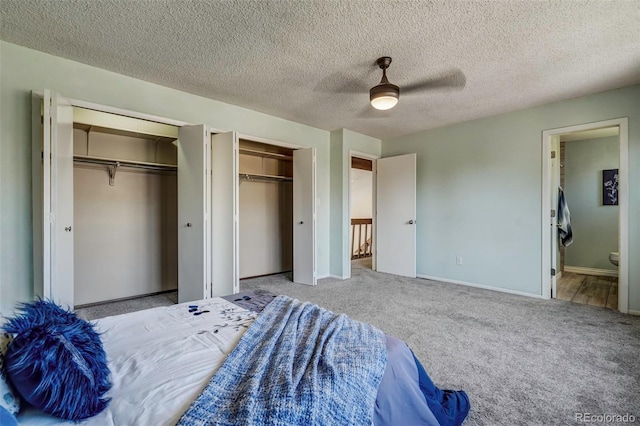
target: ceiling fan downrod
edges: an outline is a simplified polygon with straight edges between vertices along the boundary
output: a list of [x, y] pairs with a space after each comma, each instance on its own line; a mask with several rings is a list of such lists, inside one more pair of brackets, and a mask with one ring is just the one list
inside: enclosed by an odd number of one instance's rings
[[386, 75], [386, 70], [392, 61], [392, 57], [382, 57], [377, 59], [376, 63], [383, 70], [383, 75], [379, 84], [370, 89], [370, 102], [373, 107], [379, 110], [387, 110], [393, 108], [398, 103], [399, 97], [399, 87], [389, 82]]

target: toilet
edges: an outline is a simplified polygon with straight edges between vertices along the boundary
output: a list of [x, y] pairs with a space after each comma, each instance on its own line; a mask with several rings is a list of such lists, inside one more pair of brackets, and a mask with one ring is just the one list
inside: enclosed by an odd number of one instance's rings
[[619, 252], [611, 252], [609, 256], [609, 259], [611, 263], [617, 266], [618, 266], [619, 256]]

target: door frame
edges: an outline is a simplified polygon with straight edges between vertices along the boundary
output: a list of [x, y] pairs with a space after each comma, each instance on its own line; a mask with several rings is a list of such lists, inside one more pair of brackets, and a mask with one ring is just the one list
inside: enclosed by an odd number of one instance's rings
[[620, 257], [618, 268], [618, 310], [623, 313], [628, 313], [629, 283], [629, 189], [628, 140], [628, 117], [619, 118], [582, 124], [546, 130], [542, 132], [542, 198], [541, 225], [542, 257], [541, 267], [542, 277], [541, 288], [542, 298], [551, 299], [551, 234], [557, 237], [557, 229], [549, 230], [554, 221], [550, 213], [552, 209], [551, 202], [551, 140], [553, 136], [587, 130], [591, 130], [608, 127], [619, 127], [619, 196], [618, 249]]
[[[275, 140], [244, 133], [236, 132], [237, 139], [239, 144], [241, 139], [246, 141], [266, 144], [295, 150], [300, 149], [315, 148], [312, 146], [307, 146]], [[240, 232], [239, 207], [239, 174], [237, 177], [237, 189], [236, 198], [238, 201], [238, 209], [235, 220], [238, 225], [235, 244], [237, 249], [234, 253], [234, 266], [238, 272], [240, 259], [239, 258], [240, 242], [239, 240]], [[314, 263], [316, 266], [316, 275], [317, 273], [317, 237], [313, 243], [315, 245], [314, 250]], [[317, 196], [317, 168], [315, 177], [316, 187], [316, 198]], [[317, 235], [317, 217], [315, 223], [315, 235]], [[237, 273], [238, 281], [239, 284], [239, 273]], [[293, 281], [293, 270], [292, 272], [292, 283]], [[292, 262], [292, 268], [295, 266]], [[238, 160], [239, 158], [239, 151], [238, 153]]]
[[376, 160], [382, 157], [378, 155], [366, 153], [355, 150], [349, 150], [348, 159], [348, 167], [347, 180], [348, 184], [347, 195], [347, 216], [343, 228], [344, 241], [342, 245], [346, 245], [347, 249], [343, 250], [345, 254], [343, 261], [343, 275], [342, 279], [351, 279], [351, 250], [350, 246], [351, 214], [351, 166], [353, 157], [365, 159], [372, 161], [372, 248], [372, 270], [376, 271], [377, 255], [377, 243], [376, 200]]

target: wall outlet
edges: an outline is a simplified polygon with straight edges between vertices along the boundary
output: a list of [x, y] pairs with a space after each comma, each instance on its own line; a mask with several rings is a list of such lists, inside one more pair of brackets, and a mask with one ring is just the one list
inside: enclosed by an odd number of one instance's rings
[[458, 256], [456, 258], [456, 265], [462, 265], [462, 257]]

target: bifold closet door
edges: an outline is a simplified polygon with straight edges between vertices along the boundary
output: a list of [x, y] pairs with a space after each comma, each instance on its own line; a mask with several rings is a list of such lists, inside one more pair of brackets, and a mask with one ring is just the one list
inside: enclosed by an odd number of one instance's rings
[[293, 282], [311, 285], [317, 285], [316, 262], [316, 181], [316, 156], [314, 147], [294, 150], [293, 157]]
[[376, 261], [377, 271], [416, 278], [416, 154], [407, 154], [398, 156], [383, 158], [376, 160], [376, 252], [377, 256]]
[[210, 277], [209, 249], [210, 221], [208, 217], [209, 211], [209, 150], [209, 130], [203, 125], [194, 125], [180, 127], [177, 144], [178, 148], [178, 299], [179, 303], [197, 300], [210, 297], [210, 291], [209, 287]]
[[216, 134], [211, 137], [211, 164], [212, 174], [211, 179], [212, 195], [211, 199], [212, 223], [211, 229], [212, 249], [211, 263], [212, 273], [212, 296], [221, 296], [239, 292], [239, 238], [238, 207], [239, 192], [238, 183], [238, 138], [234, 131], [225, 133]]
[[68, 100], [54, 92], [45, 89], [42, 98], [34, 94], [32, 102], [33, 110], [33, 195], [34, 249], [34, 295], [49, 298], [64, 306], [74, 308], [73, 291], [74, 274], [73, 229], [73, 108]]

